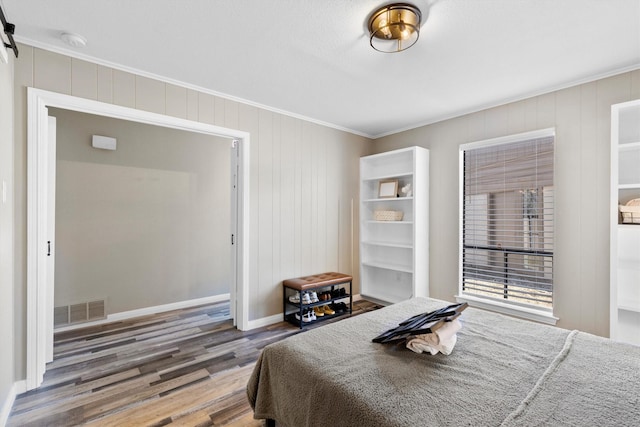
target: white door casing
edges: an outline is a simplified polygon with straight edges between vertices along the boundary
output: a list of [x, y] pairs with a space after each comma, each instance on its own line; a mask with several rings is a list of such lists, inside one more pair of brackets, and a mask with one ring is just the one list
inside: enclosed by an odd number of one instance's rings
[[[230, 157], [230, 183], [231, 187], [230, 191], [231, 199], [230, 208], [231, 230], [230, 242], [231, 246], [231, 264], [230, 268], [231, 278], [231, 283], [236, 283], [238, 275], [237, 266], [237, 256], [236, 245], [238, 226], [237, 222], [238, 204], [238, 185], [239, 163], [239, 143], [236, 139], [231, 142]], [[233, 321], [233, 325], [237, 327], [236, 314], [237, 310], [236, 287], [231, 286], [230, 293], [230, 314]]]
[[56, 199], [55, 195], [56, 187], [56, 136], [57, 126], [55, 117], [48, 116], [48, 133], [47, 156], [48, 160], [47, 169], [47, 193], [46, 197], [47, 203], [47, 275], [46, 298], [46, 313], [45, 317], [46, 327], [46, 352], [45, 363], [53, 361], [53, 342], [54, 320], [54, 302], [55, 288], [54, 284], [55, 272], [55, 213]]
[[49, 139], [48, 106], [164, 127], [234, 139], [238, 141], [237, 217], [231, 220], [236, 223], [235, 250], [236, 267], [232, 271], [236, 276], [236, 286], [231, 285], [231, 293], [236, 297], [234, 320], [240, 330], [248, 330], [249, 242], [249, 214], [250, 134], [246, 132], [168, 116], [32, 88], [28, 88], [27, 186], [27, 313], [26, 390], [35, 389], [41, 384], [46, 366], [49, 329], [47, 325], [48, 285], [47, 273], [48, 259], [48, 209], [50, 146], [56, 144]]

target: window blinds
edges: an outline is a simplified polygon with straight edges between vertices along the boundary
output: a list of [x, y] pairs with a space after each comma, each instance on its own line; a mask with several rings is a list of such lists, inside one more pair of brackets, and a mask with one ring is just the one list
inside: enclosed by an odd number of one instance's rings
[[463, 181], [462, 186], [463, 207], [462, 214], [462, 292], [516, 303], [552, 307], [553, 277], [554, 141], [552, 135], [483, 146], [471, 144], [462, 150]]

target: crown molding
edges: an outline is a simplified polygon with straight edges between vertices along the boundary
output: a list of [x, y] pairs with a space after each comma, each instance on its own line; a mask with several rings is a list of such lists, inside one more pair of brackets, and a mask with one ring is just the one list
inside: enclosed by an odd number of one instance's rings
[[156, 80], [166, 83], [233, 101], [265, 110], [316, 124], [367, 138], [372, 139], [372, 135], [359, 131], [309, 117], [235, 96], [160, 75], [98, 58], [69, 49], [44, 43], [24, 37], [15, 37], [16, 41], [20, 43], [44, 50], [107, 67], [121, 71]]

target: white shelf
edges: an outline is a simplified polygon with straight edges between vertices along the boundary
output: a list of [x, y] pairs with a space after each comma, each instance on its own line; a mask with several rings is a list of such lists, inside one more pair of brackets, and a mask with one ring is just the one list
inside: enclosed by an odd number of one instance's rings
[[[410, 147], [403, 149], [362, 157], [360, 163], [360, 294], [377, 302], [394, 303], [415, 296], [428, 296], [428, 241], [429, 151], [420, 147]], [[411, 184], [413, 193], [412, 197], [378, 198], [378, 182], [382, 180], [398, 180], [398, 192], [404, 186]], [[404, 216], [402, 221], [374, 221], [374, 212], [380, 209], [402, 211]]]
[[635, 301], [637, 302], [627, 303], [619, 303], [618, 306], [618, 310], [621, 310], [633, 312], [640, 313], [640, 301]]
[[633, 344], [640, 345], [640, 225], [630, 224], [619, 224], [619, 202], [628, 200], [640, 193], [640, 165], [640, 100], [612, 105], [611, 126], [611, 182], [610, 283], [610, 335], [612, 339]]
[[395, 202], [408, 201], [412, 201], [414, 197], [398, 197], [394, 198], [378, 198], [362, 200], [362, 201], [366, 203], [385, 202]]
[[618, 148], [620, 152], [629, 150], [640, 149], [640, 142], [633, 142], [631, 143], [623, 143], [618, 145]]
[[366, 220], [366, 223], [377, 224], [413, 224], [413, 221], [382, 221], [370, 220]]
[[361, 298], [367, 299], [378, 304], [386, 305], [390, 304], [394, 304], [411, 298], [413, 295], [398, 295], [391, 292], [377, 292], [375, 295], [361, 294]]
[[410, 266], [392, 263], [371, 261], [373, 262], [366, 261], [368, 262], [362, 262], [363, 266], [379, 268], [396, 271], [407, 273], [413, 273], [413, 268]]
[[410, 244], [407, 244], [391, 242], [379, 241], [362, 241], [362, 243], [366, 245], [377, 246], [386, 247], [397, 248], [401, 248], [412, 249], [414, 245]]
[[413, 176], [413, 172], [408, 172], [404, 173], [400, 172], [402, 173], [387, 174], [374, 176], [370, 177], [362, 178], [362, 181], [374, 181], [390, 179], [403, 178]]
[[632, 183], [630, 184], [619, 184], [618, 187], [619, 190], [632, 189], [640, 189], [640, 183]]
[[629, 230], [631, 231], [640, 230], [640, 224], [629, 224], [619, 223], [618, 226], [619, 230]]

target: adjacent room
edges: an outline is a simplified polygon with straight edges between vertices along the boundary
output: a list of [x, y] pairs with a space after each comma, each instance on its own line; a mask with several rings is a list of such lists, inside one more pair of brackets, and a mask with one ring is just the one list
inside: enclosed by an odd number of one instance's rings
[[246, 425], [311, 426], [506, 425], [637, 425], [639, 419], [640, 359], [640, 0], [471, 0], [250, 2], [189, 0], [95, 1], [0, 0], [0, 328], [6, 349], [0, 357], [0, 425]]
[[[69, 311], [91, 301], [104, 307], [86, 320], [129, 311], [218, 295], [229, 297], [231, 283], [229, 238], [231, 233], [231, 140], [52, 108], [48, 111], [57, 121], [56, 159], [55, 226], [56, 255], [54, 297], [55, 327], [77, 322]], [[95, 144], [94, 134], [115, 140], [116, 147], [101, 148]]]

